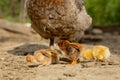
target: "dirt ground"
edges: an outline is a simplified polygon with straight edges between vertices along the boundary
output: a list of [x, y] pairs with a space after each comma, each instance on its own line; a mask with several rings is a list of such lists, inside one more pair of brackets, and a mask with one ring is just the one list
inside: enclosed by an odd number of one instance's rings
[[[48, 48], [48, 45], [49, 41], [41, 38], [40, 36], [36, 34], [26, 35], [18, 34], [3, 30], [4, 29], [0, 29], [0, 80], [120, 80], [120, 35], [118, 34], [109, 33], [105, 33], [101, 35], [92, 35], [90, 39], [85, 39], [87, 40], [83, 43], [84, 47], [88, 47], [94, 45], [101, 44], [99, 45], [104, 45], [109, 47], [111, 52], [110, 63], [106, 65], [95, 62], [91, 62], [81, 63], [74, 65], [70, 66], [63, 64], [57, 64], [41, 67], [28, 67], [25, 60], [25, 55], [28, 53], [32, 53], [36, 50], [43, 48]], [[56, 47], [57, 49], [57, 46]]]

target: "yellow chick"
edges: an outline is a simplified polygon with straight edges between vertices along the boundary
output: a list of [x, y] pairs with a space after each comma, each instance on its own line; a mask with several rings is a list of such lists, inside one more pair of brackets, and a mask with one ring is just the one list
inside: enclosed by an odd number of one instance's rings
[[46, 49], [40, 49], [42, 50], [38, 50], [34, 52], [34, 55], [27, 55], [26, 57], [26, 61], [30, 63], [35, 63], [39, 65], [44, 65], [42, 66], [47, 65], [49, 65], [54, 63], [58, 63], [59, 59], [59, 54], [56, 50]]
[[92, 50], [92, 49], [88, 49], [83, 52], [85, 53], [81, 53], [81, 55], [84, 61], [85, 60], [92, 60], [93, 59]]
[[28, 54], [26, 57], [26, 61], [29, 63], [33, 62], [37, 64], [38, 63], [33, 55]]
[[94, 46], [93, 48], [85, 50], [82, 54], [83, 55], [81, 55], [84, 60], [91, 60], [100, 61], [104, 61], [108, 60], [108, 59], [110, 56], [110, 52], [109, 48], [101, 45], [96, 45], [98, 46]]

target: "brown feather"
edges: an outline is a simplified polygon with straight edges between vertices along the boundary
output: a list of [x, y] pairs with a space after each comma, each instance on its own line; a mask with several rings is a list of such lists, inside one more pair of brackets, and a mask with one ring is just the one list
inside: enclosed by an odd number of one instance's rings
[[74, 37], [77, 35], [73, 35], [77, 32], [79, 32], [79, 37], [81, 37], [81, 33], [89, 27], [91, 23], [91, 18], [87, 13], [84, 7], [84, 1], [82, 0], [27, 0], [27, 12], [32, 24], [31, 27], [44, 38], [49, 39], [57, 37], [64, 39], [69, 39]]

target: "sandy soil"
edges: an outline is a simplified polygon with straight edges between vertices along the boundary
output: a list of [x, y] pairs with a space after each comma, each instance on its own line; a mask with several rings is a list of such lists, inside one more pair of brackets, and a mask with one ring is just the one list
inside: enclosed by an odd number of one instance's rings
[[[48, 40], [45, 40], [39, 37], [40, 36], [36, 34], [32, 34], [29, 36], [18, 34], [13, 33], [0, 29], [0, 80], [120, 80], [120, 35], [116, 34], [104, 33], [106, 34], [90, 36], [91, 38], [90, 40], [86, 40], [84, 44], [83, 42], [84, 47], [87, 47], [98, 44], [104, 45], [109, 47], [112, 54], [111, 53], [110, 62], [112, 63], [107, 64], [107, 65], [94, 62], [79, 63], [79, 64], [74, 65], [70, 66], [63, 64], [57, 64], [41, 67], [28, 67], [25, 60], [25, 55], [28, 53], [32, 53], [36, 50], [43, 48], [48, 48]], [[96, 38], [98, 39], [95, 39]], [[57, 49], [57, 46], [56, 47]]]

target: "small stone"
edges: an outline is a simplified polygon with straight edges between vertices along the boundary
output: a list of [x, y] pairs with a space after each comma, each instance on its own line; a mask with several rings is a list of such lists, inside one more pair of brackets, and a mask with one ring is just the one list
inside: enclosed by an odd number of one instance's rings
[[63, 73], [64, 76], [69, 77], [74, 77], [78, 74], [72, 73]]
[[119, 65], [120, 63], [119, 61], [111, 61], [107, 64], [110, 65]]
[[119, 35], [119, 32], [113, 32], [113, 35]]
[[6, 59], [4, 58], [0, 58], [0, 61], [4, 61]]
[[11, 76], [10, 75], [9, 80], [13, 80], [14, 78], [15, 77]]
[[87, 62], [89, 63], [85, 63], [81, 64], [83, 68], [95, 67], [95, 62]]
[[108, 32], [104, 33], [105, 36], [112, 36], [112, 34]]
[[96, 35], [102, 34], [104, 32], [100, 29], [96, 29], [98, 28], [94, 29], [93, 29], [92, 33]]
[[58, 80], [67, 80], [69, 79], [63, 78], [58, 78]]

